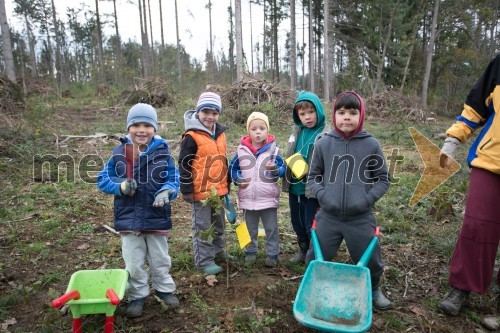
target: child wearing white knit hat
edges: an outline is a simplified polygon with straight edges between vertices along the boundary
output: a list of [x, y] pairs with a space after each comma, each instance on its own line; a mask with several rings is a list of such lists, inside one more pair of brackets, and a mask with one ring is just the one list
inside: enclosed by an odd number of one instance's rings
[[277, 219], [277, 214], [280, 192], [277, 180], [285, 175], [286, 167], [278, 149], [274, 136], [269, 134], [270, 125], [266, 114], [259, 112], [253, 112], [247, 119], [247, 135], [242, 138], [236, 154], [232, 159], [230, 165], [230, 171], [231, 177], [239, 188], [238, 193], [238, 205], [244, 212], [244, 216], [250, 236], [251, 242], [245, 249], [245, 262], [253, 262], [257, 259], [258, 244], [257, 240], [259, 221], [262, 220], [266, 235], [266, 255], [265, 266], [274, 267], [278, 264], [279, 246], [279, 239]]

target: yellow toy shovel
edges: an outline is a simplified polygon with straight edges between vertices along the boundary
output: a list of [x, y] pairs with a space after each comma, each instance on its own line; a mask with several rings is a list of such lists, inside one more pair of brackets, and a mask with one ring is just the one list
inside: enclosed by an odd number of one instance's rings
[[[251, 243], [251, 238], [249, 234], [247, 226], [245, 220], [236, 227], [236, 232], [240, 247], [242, 249], [247, 246]], [[265, 231], [264, 229], [260, 228], [259, 227], [258, 233], [258, 237], [264, 237], [266, 236]]]
[[247, 226], [245, 221], [241, 222], [236, 228], [236, 232], [240, 247], [242, 249], [251, 243], [251, 239], [248, 230]]

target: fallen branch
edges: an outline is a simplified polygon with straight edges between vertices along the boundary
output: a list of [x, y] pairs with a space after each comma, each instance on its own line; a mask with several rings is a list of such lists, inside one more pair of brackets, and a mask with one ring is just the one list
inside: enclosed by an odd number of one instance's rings
[[103, 224], [102, 227], [111, 232], [117, 235], [119, 235], [119, 233], [114, 229], [113, 228]]
[[95, 133], [97, 134], [89, 135], [63, 135], [60, 137], [71, 138], [101, 138], [106, 137], [109, 135], [102, 133]]

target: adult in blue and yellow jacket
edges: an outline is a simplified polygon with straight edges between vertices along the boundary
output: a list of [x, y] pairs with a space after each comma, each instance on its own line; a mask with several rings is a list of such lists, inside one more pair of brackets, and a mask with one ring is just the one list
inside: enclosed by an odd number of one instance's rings
[[[481, 132], [470, 148], [467, 161], [471, 171], [465, 213], [463, 224], [450, 264], [450, 272], [449, 281], [451, 288], [447, 295], [438, 304], [439, 308], [449, 315], [456, 315], [467, 298], [470, 292], [482, 294], [486, 291], [491, 283], [496, 255], [500, 237], [500, 215], [497, 210], [500, 205], [500, 118], [498, 114], [500, 110], [500, 54], [491, 61], [483, 74], [470, 91], [466, 99], [462, 114], [456, 118], [456, 122], [447, 131], [447, 137], [440, 156], [440, 165], [445, 168], [449, 161], [448, 157], [454, 158], [458, 143], [465, 143], [468, 139], [477, 129], [482, 128]], [[497, 284], [500, 284], [500, 273], [497, 277]]]

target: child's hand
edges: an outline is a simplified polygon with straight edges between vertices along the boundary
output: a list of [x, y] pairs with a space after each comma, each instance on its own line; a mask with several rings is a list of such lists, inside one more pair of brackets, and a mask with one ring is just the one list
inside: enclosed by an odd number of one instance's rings
[[268, 170], [271, 175], [275, 177], [277, 177], [279, 174], [279, 170], [276, 165], [276, 164], [270, 161], [268, 161], [265, 166], [266, 170]]
[[174, 192], [173, 190], [164, 190], [156, 195], [155, 200], [153, 204], [154, 207], [161, 207], [170, 202], [169, 198], [171, 194], [175, 193]]
[[120, 190], [123, 195], [127, 195], [132, 197], [135, 193], [136, 188], [137, 190], [137, 183], [135, 179], [127, 179], [120, 184]]
[[194, 201], [194, 194], [192, 193], [188, 193], [186, 194], [182, 194], [182, 199], [187, 202], [192, 204]]
[[265, 166], [267, 170], [272, 170], [276, 169], [276, 164], [270, 161], [268, 161]]
[[250, 181], [249, 179], [241, 178], [237, 178], [235, 181], [235, 182], [239, 187], [239, 188], [243, 189], [249, 186]]
[[245, 180], [244, 182], [240, 183], [239, 187], [242, 189], [244, 189], [249, 186], [250, 183], [249, 182]]

